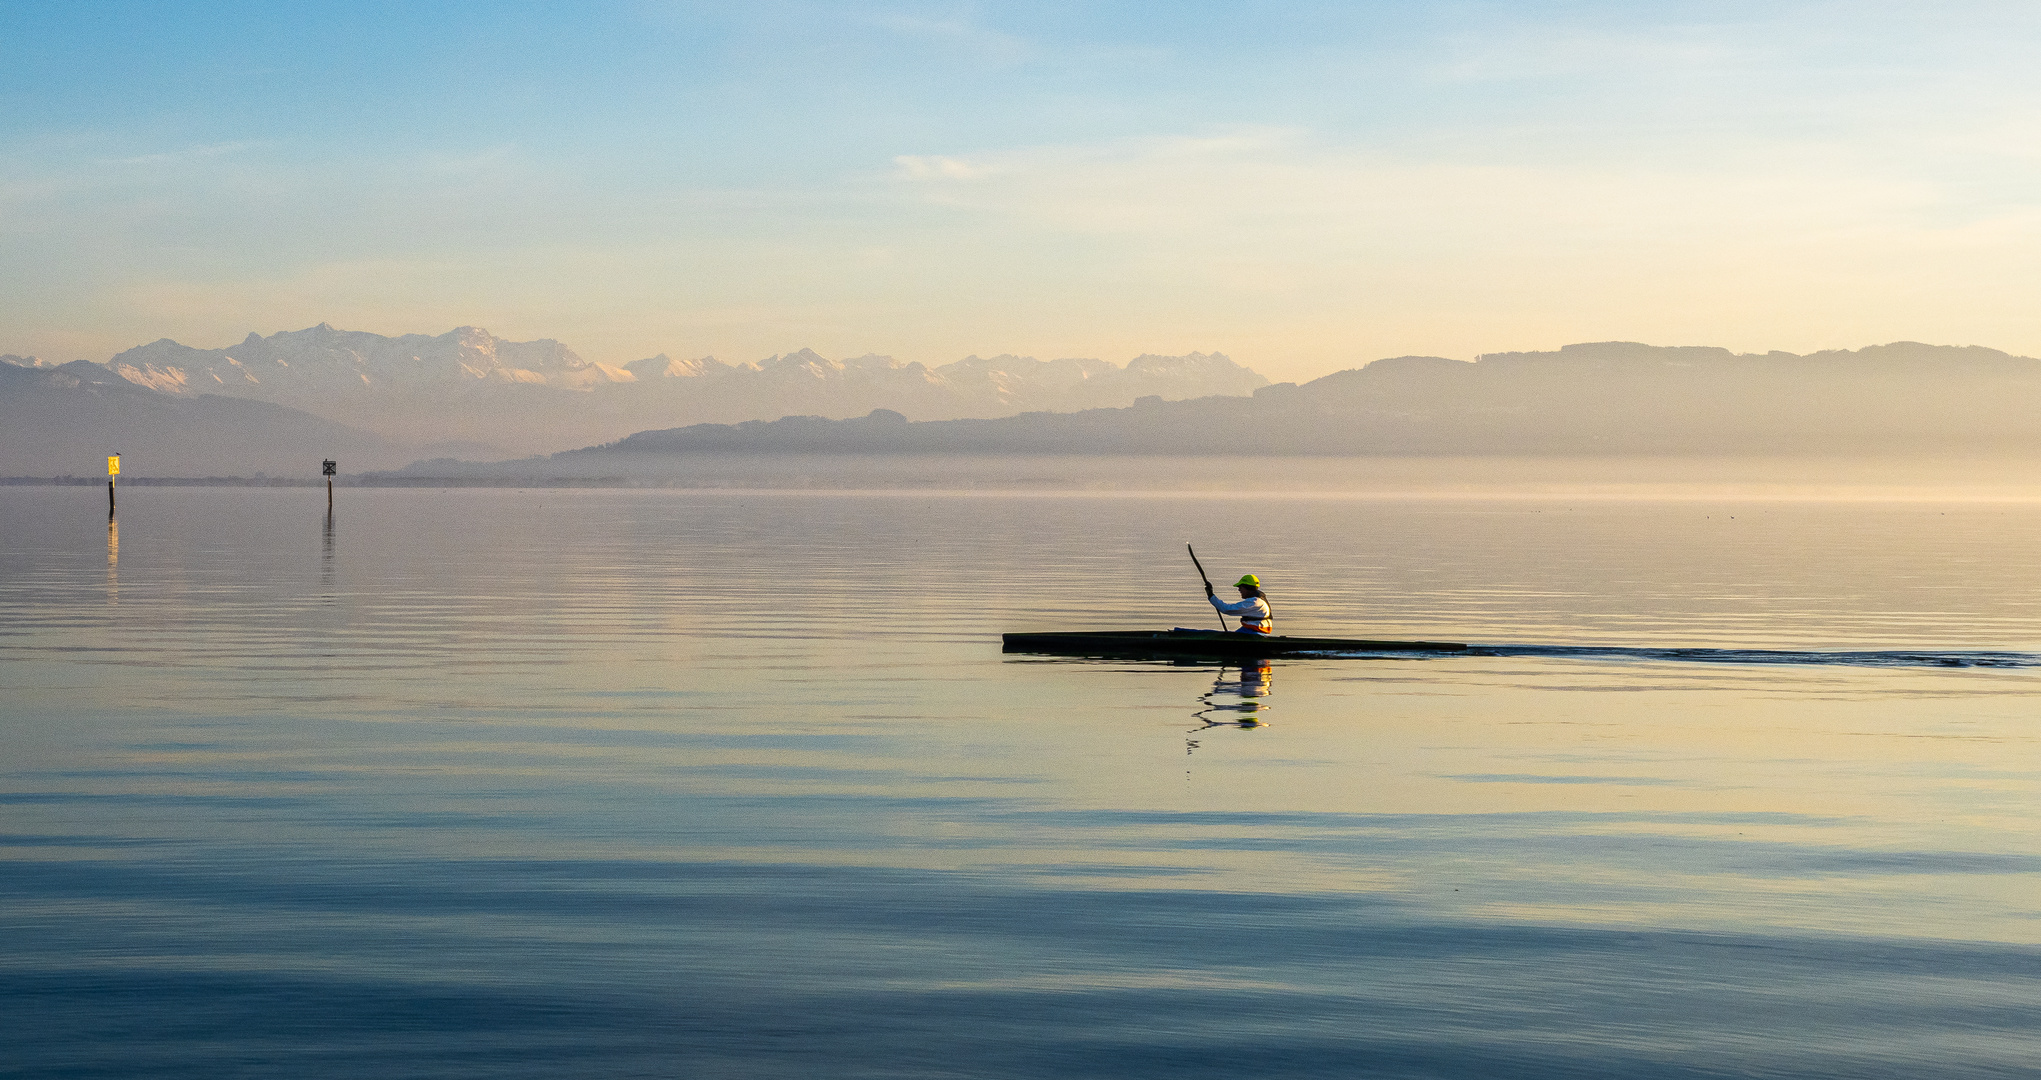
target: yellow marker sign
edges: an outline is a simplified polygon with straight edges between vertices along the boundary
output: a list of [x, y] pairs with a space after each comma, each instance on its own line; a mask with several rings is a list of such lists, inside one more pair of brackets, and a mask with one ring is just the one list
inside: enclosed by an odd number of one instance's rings
[[108, 457], [107, 462], [108, 476], [117, 476], [119, 473], [120, 455], [113, 455]]

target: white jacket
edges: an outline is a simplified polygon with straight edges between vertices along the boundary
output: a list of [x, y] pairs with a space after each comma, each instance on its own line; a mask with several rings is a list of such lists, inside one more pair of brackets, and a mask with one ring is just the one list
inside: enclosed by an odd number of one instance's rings
[[1245, 624], [1258, 626], [1265, 625], [1271, 620], [1271, 607], [1260, 597], [1250, 597], [1232, 602], [1222, 601], [1215, 594], [1207, 598], [1221, 614], [1239, 616]]

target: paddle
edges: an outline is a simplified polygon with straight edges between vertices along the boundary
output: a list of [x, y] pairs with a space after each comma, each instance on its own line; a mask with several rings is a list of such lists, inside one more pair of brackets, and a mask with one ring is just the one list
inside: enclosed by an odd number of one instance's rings
[[[1208, 596], [1215, 596], [1215, 591], [1195, 554], [1193, 546], [1187, 543], [1187, 549], [1193, 562], [1199, 573]], [[1230, 631], [1223, 613], [1220, 617], [1223, 631]]]

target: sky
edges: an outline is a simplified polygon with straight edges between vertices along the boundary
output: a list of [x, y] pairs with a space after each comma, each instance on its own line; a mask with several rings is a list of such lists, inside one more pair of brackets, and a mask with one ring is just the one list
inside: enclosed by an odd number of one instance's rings
[[205, 348], [319, 323], [396, 335], [480, 325], [507, 339], [554, 338], [609, 364], [662, 353], [748, 361], [808, 347], [830, 357], [876, 352], [937, 365], [969, 354], [1104, 357], [1219, 350], [1276, 379], [1302, 379], [1400, 354], [1458, 357], [1606, 339], [1801, 352], [1907, 339], [2041, 353], [2041, 4], [1945, 2], [934, 3], [50, 3], [0, 1], [0, 351], [93, 361], [162, 336]]

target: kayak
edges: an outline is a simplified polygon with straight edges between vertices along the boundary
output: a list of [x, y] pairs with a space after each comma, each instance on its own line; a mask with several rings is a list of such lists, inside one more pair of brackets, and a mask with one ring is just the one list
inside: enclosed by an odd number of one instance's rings
[[1292, 655], [1332, 653], [1374, 653], [1461, 652], [1469, 647], [1461, 643], [1294, 637], [1202, 630], [1177, 629], [1158, 631], [1004, 633], [1002, 652], [1087, 657], [1181, 656], [1227, 658], [1264, 658]]

